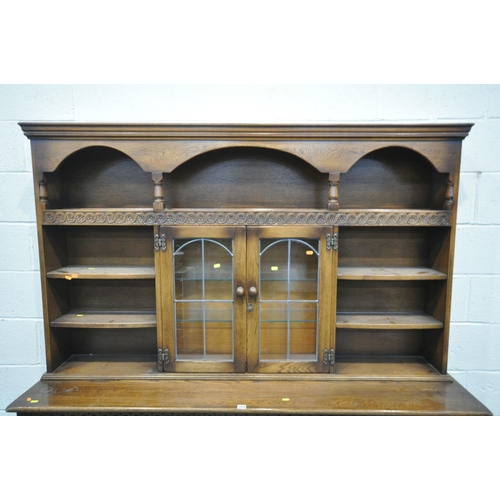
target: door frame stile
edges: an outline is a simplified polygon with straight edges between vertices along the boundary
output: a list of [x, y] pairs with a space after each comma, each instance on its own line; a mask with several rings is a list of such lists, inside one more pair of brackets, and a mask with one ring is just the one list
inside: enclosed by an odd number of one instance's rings
[[[338, 248], [332, 248], [332, 272], [330, 277], [331, 283], [330, 289], [331, 293], [330, 310], [330, 333], [331, 331], [330, 340], [330, 348], [337, 352], [336, 341], [336, 326], [337, 304], [338, 276], [338, 257], [339, 253]], [[333, 226], [333, 233], [337, 238], [338, 246], [340, 246], [339, 226]], [[335, 364], [330, 364], [330, 372], [335, 374]]]
[[[161, 275], [168, 279], [161, 279], [160, 298], [163, 313], [161, 317], [162, 345], [162, 350], [170, 349], [169, 363], [167, 365], [163, 364], [164, 371], [169, 372], [174, 372], [176, 367], [175, 325], [174, 318], [175, 311], [174, 306], [174, 288], [175, 270], [173, 266], [172, 227], [162, 226], [159, 229], [160, 236], [165, 236], [166, 243], [164, 251], [160, 249], [157, 253], [160, 254], [159, 259], [160, 263]], [[168, 270], [172, 269], [174, 275], [169, 277]]]

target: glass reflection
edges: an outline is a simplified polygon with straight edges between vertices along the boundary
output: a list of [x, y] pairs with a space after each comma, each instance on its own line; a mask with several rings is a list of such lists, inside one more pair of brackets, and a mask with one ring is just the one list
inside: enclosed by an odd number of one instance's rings
[[234, 343], [233, 320], [233, 256], [231, 239], [202, 239], [179, 239], [174, 241], [175, 297], [176, 359], [180, 361], [194, 360], [199, 361], [229, 361], [233, 359]]
[[317, 361], [319, 260], [318, 240], [302, 239], [261, 239], [260, 244], [260, 289], [259, 312], [259, 359], [263, 361]]

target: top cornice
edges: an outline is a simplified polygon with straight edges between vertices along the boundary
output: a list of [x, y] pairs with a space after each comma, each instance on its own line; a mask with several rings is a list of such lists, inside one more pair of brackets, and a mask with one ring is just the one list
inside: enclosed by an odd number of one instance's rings
[[282, 124], [158, 124], [136, 123], [86, 123], [64, 122], [21, 122], [20, 125], [24, 133], [29, 139], [54, 140], [62, 139], [79, 140], [191, 140], [226, 141], [230, 140], [249, 141], [288, 141], [375, 140], [405, 141], [412, 140], [462, 140], [468, 135], [473, 123], [455, 124], [317, 124], [292, 125]]

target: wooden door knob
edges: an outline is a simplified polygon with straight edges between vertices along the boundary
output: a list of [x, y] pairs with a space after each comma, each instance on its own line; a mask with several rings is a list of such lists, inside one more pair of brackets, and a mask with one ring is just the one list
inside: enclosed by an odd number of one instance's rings
[[255, 296], [257, 295], [257, 291], [256, 287], [250, 287], [249, 289], [249, 293], [251, 296]]
[[236, 288], [236, 294], [239, 296], [243, 296], [245, 292], [244, 288], [240, 286]]

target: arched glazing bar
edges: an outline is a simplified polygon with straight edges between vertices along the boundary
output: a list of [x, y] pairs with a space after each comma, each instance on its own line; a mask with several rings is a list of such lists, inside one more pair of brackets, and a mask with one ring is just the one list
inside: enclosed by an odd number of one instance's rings
[[259, 254], [260, 266], [259, 287], [260, 291], [259, 304], [259, 358], [263, 361], [310, 361], [317, 360], [318, 352], [319, 270], [319, 261], [318, 240], [288, 239], [262, 240]]
[[180, 361], [232, 361], [234, 356], [234, 330], [233, 261], [232, 240], [219, 240], [204, 238], [197, 238], [187, 240], [179, 239], [174, 241], [175, 297], [175, 331], [176, 359]]

